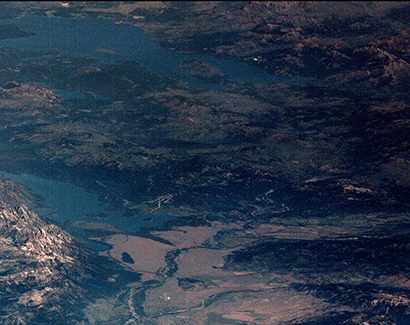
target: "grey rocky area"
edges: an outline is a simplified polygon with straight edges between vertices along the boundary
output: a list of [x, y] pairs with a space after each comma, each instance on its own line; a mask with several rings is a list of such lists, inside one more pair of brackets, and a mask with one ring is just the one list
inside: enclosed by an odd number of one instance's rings
[[40, 321], [43, 311], [47, 308], [57, 315], [56, 320], [74, 316], [66, 306], [75, 305], [77, 300], [83, 298], [84, 292], [77, 284], [82, 268], [80, 255], [85, 253], [77, 245], [69, 234], [57, 226], [48, 222], [29, 209], [24, 202], [28, 200], [24, 195], [24, 189], [13, 181], [1, 179], [0, 184], [1, 191], [0, 198], [1, 205], [0, 215], [0, 297], [2, 304], [0, 315], [0, 323], [5, 324], [27, 324]]
[[410, 2], [167, 2], [124, 2], [16, 2], [0, 3], [0, 110], [0, 171], [10, 178], [0, 181], [1, 224], [0, 321], [42, 324], [121, 324], [174, 325], [185, 324], [262, 325], [279, 324], [410, 325], [410, 136], [409, 84], [410, 68]]

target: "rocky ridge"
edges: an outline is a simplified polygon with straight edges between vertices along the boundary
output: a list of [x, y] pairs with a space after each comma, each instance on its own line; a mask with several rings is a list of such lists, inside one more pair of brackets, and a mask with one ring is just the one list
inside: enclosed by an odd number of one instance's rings
[[70, 308], [64, 308], [63, 303], [68, 302], [74, 304], [76, 299], [84, 294], [75, 282], [76, 278], [80, 278], [81, 269], [80, 262], [83, 253], [74, 241], [72, 237], [58, 226], [50, 223], [33, 212], [22, 202], [26, 200], [22, 187], [10, 180], [0, 180], [1, 187], [0, 232], [0, 299], [4, 307], [0, 313], [0, 323], [5, 324], [25, 324], [41, 319], [44, 307], [52, 308], [56, 320], [70, 313]]

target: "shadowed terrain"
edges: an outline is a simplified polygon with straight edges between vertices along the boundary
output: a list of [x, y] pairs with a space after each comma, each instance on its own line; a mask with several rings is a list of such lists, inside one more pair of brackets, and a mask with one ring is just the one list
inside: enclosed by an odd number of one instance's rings
[[[410, 6], [409, 2], [248, 2], [9, 2], [0, 4], [0, 172], [8, 177], [0, 185], [2, 255], [1, 302], [6, 320], [45, 322], [55, 312], [57, 323], [134, 324], [406, 324], [410, 322], [409, 267], [409, 210], [410, 178], [409, 146]], [[9, 290], [13, 266], [35, 275], [19, 275], [19, 294]], [[45, 268], [56, 275], [53, 281], [36, 277]], [[69, 198], [82, 191], [89, 197], [89, 204]], [[49, 307], [56, 301], [65, 301], [59, 311]], [[100, 279], [95, 273], [104, 270]]]

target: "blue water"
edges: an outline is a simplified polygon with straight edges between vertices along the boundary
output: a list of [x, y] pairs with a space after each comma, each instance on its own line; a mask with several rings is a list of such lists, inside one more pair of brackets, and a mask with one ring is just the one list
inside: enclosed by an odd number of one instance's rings
[[84, 215], [95, 213], [102, 213], [105, 211], [104, 207], [95, 195], [86, 191], [80, 187], [67, 183], [44, 178], [27, 174], [16, 174], [0, 171], [0, 177], [11, 178], [16, 180], [22, 183], [30, 189], [34, 193], [42, 197], [47, 205], [53, 208], [54, 212], [54, 220], [60, 223], [73, 220], [84, 220]]
[[[236, 60], [229, 60], [207, 55], [184, 54], [173, 52], [162, 47], [148, 37], [144, 31], [136, 27], [123, 24], [115, 24], [110, 20], [91, 17], [67, 18], [53, 18], [33, 15], [11, 20], [2, 20], [4, 24], [15, 24], [23, 30], [33, 32], [34, 36], [21, 38], [0, 40], [0, 47], [11, 47], [30, 52], [57, 50], [68, 56], [90, 58], [98, 60], [104, 64], [110, 64], [128, 61], [135, 61], [148, 70], [162, 77], [197, 85], [201, 84], [206, 87], [211, 86], [193, 77], [187, 76], [178, 71], [177, 66], [185, 60], [199, 59], [215, 66], [232, 80], [237, 82], [258, 83], [269, 83], [277, 81], [277, 77], [271, 75], [255, 67]], [[52, 212], [48, 217], [53, 221], [70, 231], [75, 232], [79, 230], [72, 226], [75, 221], [100, 222], [89, 215], [103, 213], [109, 215], [102, 222], [110, 224], [127, 233], [140, 232], [141, 227], [153, 226], [144, 221], [144, 215], [127, 218], [123, 216], [122, 211], [114, 211], [97, 197], [98, 196], [70, 183], [62, 182], [27, 174], [12, 174], [0, 171], [0, 177], [6, 177], [16, 179], [22, 183], [34, 193], [44, 199], [45, 205], [51, 208]], [[87, 97], [81, 92], [58, 90], [62, 97], [69, 100], [80, 100]], [[157, 225], [172, 217], [164, 215], [155, 217], [152, 222]], [[100, 250], [106, 248], [98, 244], [89, 242], [89, 246], [93, 249]]]
[[[66, 18], [38, 16], [33, 15], [11, 20], [4, 20], [4, 23], [16, 24], [22, 30], [35, 33], [34, 36], [21, 38], [0, 40], [0, 47], [13, 47], [21, 50], [32, 51], [57, 50], [69, 56], [93, 58], [108, 64], [132, 60], [137, 62], [148, 70], [163, 77], [191, 82], [194, 78], [188, 77], [178, 72], [177, 65], [186, 59], [199, 59], [214, 65], [232, 80], [241, 83], [270, 83], [278, 81], [278, 77], [271, 75], [256, 67], [236, 60], [221, 59], [211, 55], [200, 55], [177, 53], [163, 48], [149, 37], [143, 30], [137, 27], [124, 24], [114, 24], [111, 20], [91, 17]], [[100, 49], [108, 49], [109, 53]]]
[[[111, 209], [108, 205], [101, 201], [97, 195], [87, 191], [80, 187], [67, 182], [63, 182], [28, 174], [16, 174], [4, 171], [0, 171], [0, 177], [14, 179], [26, 186], [32, 193], [41, 197], [44, 201], [45, 206], [52, 209], [52, 213], [46, 216], [51, 220], [73, 233], [79, 232], [73, 224], [77, 221], [92, 222], [101, 222], [111, 224], [123, 232], [132, 233], [137, 233], [143, 227], [150, 226], [144, 221], [145, 215], [130, 217], [124, 217], [122, 211]], [[152, 220], [157, 224], [169, 220], [170, 216], [159, 216]], [[108, 216], [101, 221], [91, 215], [103, 214]]]

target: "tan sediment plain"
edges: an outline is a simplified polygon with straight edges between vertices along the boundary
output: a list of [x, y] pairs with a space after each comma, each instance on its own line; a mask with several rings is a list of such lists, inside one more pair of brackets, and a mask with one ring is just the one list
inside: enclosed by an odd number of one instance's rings
[[[108, 252], [101, 253], [109, 256], [130, 268], [142, 274], [142, 280], [148, 280], [154, 278], [157, 271], [164, 266], [165, 257], [168, 252], [173, 249], [173, 246], [169, 245], [147, 238], [136, 236], [130, 236], [123, 234], [117, 234], [107, 238], [105, 242], [113, 246]], [[128, 253], [134, 261], [134, 264], [124, 263], [122, 260], [122, 253]]]
[[197, 308], [202, 306], [205, 299], [222, 291], [218, 286], [203, 287], [190, 290], [183, 290], [178, 283], [178, 278], [173, 277], [166, 280], [166, 282], [161, 286], [147, 290], [144, 305], [144, 312], [149, 316], [154, 316], [166, 312], [184, 312], [193, 308]]
[[[206, 308], [205, 304], [209, 303], [211, 297], [227, 293], [242, 295], [242, 292], [280, 289], [284, 289], [291, 279], [287, 275], [268, 274], [264, 275], [251, 272], [232, 272], [222, 269], [212, 274], [206, 274], [207, 269], [199, 274], [189, 273], [193, 276], [184, 277], [184, 272], [178, 272], [171, 278], [167, 278], [165, 282], [162, 286], [151, 288], [146, 291], [146, 298], [144, 304], [144, 310], [146, 314], [152, 317], [165, 313], [183, 313], [193, 309]], [[177, 283], [184, 280], [196, 281], [190, 285], [184, 286]]]
[[[169, 231], [157, 232], [153, 232], [152, 234], [168, 241], [174, 245], [169, 245], [152, 239], [138, 236], [130, 236], [123, 234], [116, 234], [105, 239], [97, 238], [93, 238], [96, 240], [102, 240], [113, 247], [111, 249], [101, 254], [107, 255], [134, 270], [143, 274], [143, 280], [148, 280], [154, 277], [157, 272], [165, 265], [165, 257], [168, 252], [175, 249], [190, 248], [200, 246], [211, 240], [216, 233], [220, 230], [228, 228], [238, 228], [240, 224], [228, 225], [220, 222], [216, 222], [208, 226], [191, 227], [189, 226], [175, 228]], [[204, 265], [215, 260], [216, 255], [220, 266], [223, 264], [222, 256], [230, 252], [211, 249], [204, 249], [195, 253], [205, 254], [193, 263]], [[122, 253], [128, 253], [134, 261], [134, 264], [126, 263], [122, 261]], [[188, 259], [190, 258], [191, 254], [189, 254]], [[97, 225], [93, 224], [94, 228]]]
[[179, 248], [188, 248], [195, 247], [207, 244], [212, 244], [212, 240], [215, 234], [220, 231], [226, 229], [241, 229], [243, 225], [239, 223], [232, 224], [228, 224], [220, 222], [213, 222], [208, 226], [196, 226], [198, 227], [188, 226], [177, 227], [167, 231], [159, 231], [151, 233], [156, 236], [164, 239], [172, 243]]
[[[215, 223], [210, 227], [198, 227], [197, 232], [190, 233], [191, 227], [184, 227], [176, 228], [168, 232], [157, 232], [156, 235], [166, 239], [181, 247], [185, 244], [196, 245], [180, 253], [175, 259], [178, 269], [172, 278], [167, 278], [162, 286], [151, 288], [146, 291], [146, 297], [143, 305], [146, 316], [158, 318], [160, 325], [164, 320], [164, 324], [181, 324], [185, 318], [189, 319], [188, 324], [203, 324], [214, 321], [206, 315], [214, 313], [217, 317], [233, 320], [246, 320], [254, 322], [258, 318], [256, 307], [245, 313], [237, 310], [233, 304], [230, 308], [231, 312], [226, 318], [220, 311], [208, 311], [209, 305], [213, 307], [212, 297], [229, 293], [234, 297], [241, 297], [244, 292], [253, 291], [257, 292], [261, 291], [266, 292], [263, 299], [269, 299], [272, 290], [277, 289], [285, 290], [286, 286], [291, 280], [288, 275], [268, 274], [259, 274], [252, 272], [234, 272], [223, 269], [224, 259], [234, 249], [218, 249], [208, 246], [214, 244], [214, 237], [218, 231], [231, 228], [222, 223]], [[178, 283], [180, 281], [187, 281], [188, 285], [184, 286]], [[236, 224], [232, 228], [240, 228], [244, 225]], [[174, 317], [160, 316], [168, 313]], [[204, 309], [204, 314], [198, 311]], [[258, 305], [258, 299], [254, 305]], [[229, 300], [224, 303], [229, 304]]]
[[201, 275], [214, 276], [220, 276], [227, 273], [222, 269], [224, 264], [224, 257], [233, 251], [229, 249], [220, 249], [198, 248], [193, 248], [181, 254], [176, 258], [176, 262], [178, 265], [178, 269], [177, 276], [184, 277], [193, 277]]
[[[221, 250], [205, 248], [193, 248], [180, 254], [175, 261], [178, 266], [178, 270], [173, 278], [167, 279], [164, 285], [146, 291], [146, 299], [144, 303], [144, 309], [147, 314], [152, 315], [166, 311], [179, 311], [201, 306], [206, 299], [215, 294], [221, 293], [225, 290], [214, 281], [219, 279], [219, 282], [224, 282], [223, 278], [232, 276], [231, 272], [227, 272], [222, 269], [224, 257], [232, 251], [230, 250]], [[177, 279], [185, 279], [183, 278], [193, 279], [199, 283], [185, 290], [179, 285]]]
[[[168, 314], [162, 315], [156, 318], [157, 323], [161, 325], [186, 324], [225, 324], [237, 321], [252, 324], [283, 324], [289, 322], [295, 322], [324, 314], [330, 305], [319, 299], [307, 294], [284, 291], [265, 290], [257, 292], [240, 292], [227, 295], [218, 299], [217, 303], [211, 304], [205, 308], [201, 307], [190, 310], [182, 314]], [[339, 308], [348, 311], [347, 307]]]
[[[225, 257], [241, 246], [231, 245], [224, 248], [225, 236], [215, 236], [222, 231], [234, 232], [243, 231], [244, 223], [228, 224], [220, 222], [213, 222], [206, 226], [190, 227], [192, 226], [176, 227], [168, 231], [151, 232], [154, 236], [167, 240], [171, 246], [152, 239], [135, 236], [113, 235], [105, 241], [114, 247], [107, 254], [120, 262], [124, 251], [134, 259], [135, 263], [125, 265], [142, 274], [142, 280], [161, 279], [162, 285], [146, 289], [143, 305], [146, 320], [154, 320], [159, 324], [202, 324], [232, 322], [241, 322], [259, 324], [275, 324], [301, 320], [322, 315], [335, 308], [342, 310], [349, 310], [345, 305], [337, 307], [311, 295], [289, 289], [289, 284], [304, 280], [287, 274], [248, 272], [235, 272], [223, 268]], [[256, 224], [245, 231], [257, 238], [264, 236], [274, 238], [321, 238], [314, 228], [320, 227], [322, 235], [332, 237], [354, 230], [359, 234], [362, 230], [360, 226], [356, 230], [349, 221], [337, 226], [337, 220], [332, 220], [325, 224], [319, 220], [311, 220], [311, 224], [303, 226], [273, 219], [273, 223]], [[168, 251], [182, 249], [174, 261], [177, 266], [176, 273], [169, 277], [165, 277], [160, 273], [165, 264], [165, 258]], [[227, 238], [230, 244], [233, 239]]]
[[[207, 313], [218, 313], [225, 319], [249, 321], [254, 323], [267, 324], [276, 324], [282, 322], [294, 321], [300, 319], [305, 319], [317, 315], [323, 314], [327, 304], [321, 300], [310, 295], [300, 294], [283, 291], [264, 291], [255, 293], [243, 293], [240, 295], [231, 296], [221, 300], [216, 304], [212, 305], [208, 308]], [[209, 315], [204, 315], [205, 317], [209, 319]]]
[[176, 246], [180, 248], [197, 246], [205, 243], [209, 239], [213, 236], [216, 230], [214, 227], [204, 226], [194, 227], [188, 226], [175, 228], [169, 231], [153, 232], [153, 235], [160, 237], [166, 240], [172, 242]]
[[[223, 240], [215, 236], [221, 231], [238, 231], [245, 226], [239, 223], [231, 225], [220, 222], [213, 222], [208, 226], [190, 227], [192, 226], [176, 227], [168, 231], [151, 232], [155, 236], [166, 240], [172, 244], [167, 244], [148, 238], [118, 234], [109, 237], [104, 241], [113, 246], [106, 254], [142, 274], [142, 281], [154, 279], [161, 281], [161, 285], [148, 288], [145, 292], [145, 299], [142, 306], [145, 314], [144, 320], [149, 321], [155, 320], [157, 324], [206, 324], [236, 322], [245, 322], [256, 324], [274, 324], [300, 320], [322, 315], [335, 306], [329, 304], [311, 295], [289, 289], [289, 284], [302, 281], [289, 274], [246, 272], [235, 272], [223, 268], [225, 257], [239, 247], [223, 248]], [[246, 231], [273, 237], [280, 232], [291, 234], [298, 231], [296, 225], [260, 224]], [[168, 277], [161, 271], [166, 264], [165, 260], [167, 253], [177, 249], [181, 250], [174, 260], [178, 268], [174, 274]], [[125, 251], [134, 259], [134, 264], [123, 263], [122, 256]], [[339, 306], [343, 310], [348, 310], [346, 306]], [[306, 228], [304, 232], [311, 233]], [[331, 228], [330, 233], [336, 231]]]

